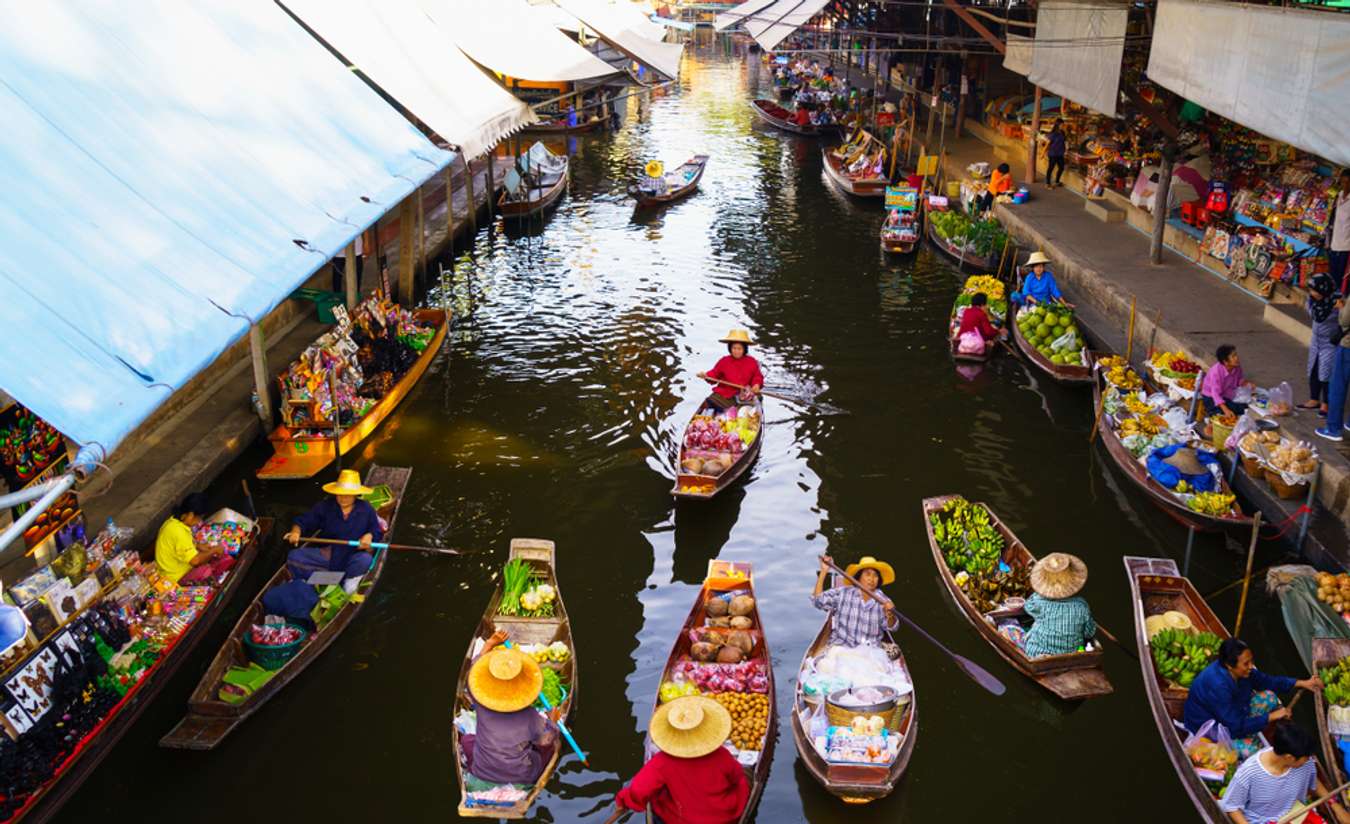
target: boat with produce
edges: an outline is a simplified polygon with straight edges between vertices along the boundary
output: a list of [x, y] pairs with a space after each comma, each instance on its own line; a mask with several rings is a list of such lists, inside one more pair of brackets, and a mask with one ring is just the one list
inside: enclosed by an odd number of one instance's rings
[[1007, 234], [997, 219], [992, 217], [974, 220], [962, 209], [952, 209], [931, 206], [931, 196], [924, 201], [924, 221], [929, 238], [937, 249], [958, 263], [961, 268], [989, 271], [998, 269], [1000, 256], [1007, 240]]
[[1322, 678], [1325, 689], [1311, 693], [1314, 704], [1318, 735], [1322, 753], [1322, 765], [1331, 765], [1331, 784], [1338, 785], [1350, 779], [1343, 768], [1344, 756], [1337, 742], [1340, 737], [1350, 735], [1350, 639], [1336, 638], [1312, 638], [1312, 670]]
[[515, 166], [507, 172], [497, 203], [497, 210], [507, 223], [525, 224], [532, 219], [540, 217], [557, 205], [566, 191], [570, 175], [569, 157], [554, 154], [541, 142], [537, 142], [516, 159]]
[[974, 275], [967, 278], [955, 300], [949, 320], [948, 336], [950, 350], [954, 359], [960, 362], [969, 362], [982, 363], [988, 361], [997, 348], [997, 344], [988, 345], [983, 353], [979, 354], [959, 351], [958, 335], [962, 312], [972, 304], [973, 297], [977, 294], [985, 294], [987, 301], [984, 309], [992, 324], [997, 324], [999, 319], [1007, 316], [1007, 302], [1005, 296], [1005, 285], [996, 278], [988, 275]]
[[1075, 385], [1090, 385], [1093, 381], [1091, 358], [1085, 340], [1073, 317], [1073, 310], [1066, 306], [1052, 306], [1037, 305], [1023, 307], [1012, 314], [1009, 325], [1017, 346], [1031, 363], [1060, 383]]
[[[372, 297], [355, 307], [350, 328], [339, 326], [323, 336], [280, 376], [283, 423], [268, 436], [275, 452], [257, 473], [258, 479], [309, 479], [332, 463], [339, 454], [349, 454], [391, 415], [424, 374], [440, 350], [449, 327], [450, 313], [441, 309], [402, 310], [397, 304]], [[401, 356], [416, 355], [403, 372], [395, 377], [387, 363], [361, 359], [371, 336], [366, 331], [382, 335], [390, 323], [396, 324], [397, 340]], [[343, 418], [349, 413], [355, 418], [335, 430], [331, 417], [331, 391], [335, 383]], [[344, 365], [353, 356], [361, 370], [329, 366], [340, 359]], [[392, 379], [387, 386], [380, 377]], [[402, 368], [402, 358], [395, 364]]]
[[[885, 653], [872, 657], [870, 649], [835, 648], [829, 645], [833, 616], [829, 615], [803, 657], [797, 680], [791, 722], [794, 741], [803, 766], [831, 794], [850, 804], [866, 803], [890, 795], [907, 767], [917, 742], [918, 727], [917, 702], [907, 664], [902, 653], [893, 661], [883, 661]], [[876, 674], [871, 685], [829, 674], [828, 670], [839, 673], [841, 656], [852, 673], [870, 665]], [[831, 699], [864, 694], [864, 690], [883, 686], [890, 691], [880, 690], [879, 703], [856, 705], [837, 704]], [[868, 702], [878, 701], [877, 697], [863, 697]], [[835, 586], [849, 585], [837, 579]]]
[[[516, 538], [510, 542], [509, 559], [468, 646], [457, 682], [453, 711], [452, 740], [460, 798], [458, 816], [516, 820], [525, 817], [555, 771], [565, 746], [562, 734], [555, 739], [552, 754], [537, 782], [527, 792], [510, 785], [492, 785], [474, 778], [475, 789], [470, 789], [461, 740], [474, 724], [474, 710], [468, 686], [470, 669], [490, 637], [500, 629], [509, 633], [509, 643], [539, 663], [543, 678], [542, 696], [561, 711], [560, 718], [564, 724], [576, 705], [579, 683], [572, 632], [556, 576], [555, 544], [550, 540]], [[540, 700], [533, 706], [542, 714], [548, 714]]]
[[885, 176], [887, 147], [865, 130], [860, 130], [843, 145], [835, 147], [823, 146], [822, 151], [825, 174], [832, 183], [846, 193], [859, 197], [883, 197], [889, 180]]
[[[888, 214], [879, 231], [880, 247], [883, 253], [901, 255], [912, 254], [917, 248], [921, 239], [923, 212], [912, 205], [908, 208], [900, 208], [888, 207]], [[911, 198], [916, 198], [917, 190], [905, 189], [901, 192]]]
[[[265, 517], [254, 521], [227, 509], [219, 512], [195, 530], [201, 543], [219, 543], [235, 556], [236, 562], [203, 605], [196, 606], [197, 613], [164, 648], [157, 659], [128, 686], [121, 698], [83, 740], [79, 741], [44, 783], [20, 802], [15, 796], [4, 799], [9, 805], [5, 821], [45, 822], [52, 818], [110, 753], [123, 736], [164, 688], [205, 637], [213, 624], [237, 593], [257, 557], [261, 542], [272, 528], [273, 520]], [[108, 597], [131, 573], [121, 573], [102, 588], [103, 595]], [[38, 656], [19, 661], [3, 675], [6, 681]], [[13, 796], [16, 788], [6, 787], [6, 796]], [[44, 642], [60, 633], [54, 631], [40, 641]]]
[[670, 493], [678, 499], [709, 499], [732, 484], [748, 470], [760, 453], [763, 440], [763, 403], [757, 395], [755, 404], [721, 410], [714, 415], [703, 414], [703, 408], [696, 412], [682, 435], [675, 482]]
[[1183, 352], [1158, 351], [1152, 355], [1146, 365], [1151, 382], [1181, 401], [1186, 402], [1194, 398], [1197, 382], [1203, 373], [1203, 366], [1189, 359]]
[[[982, 636], [1011, 666], [1063, 700], [1091, 699], [1114, 692], [1103, 670], [1104, 653], [1101, 643], [1095, 639], [1083, 652], [1032, 658], [996, 628], [999, 621], [1012, 619], [1026, 626], [1028, 622], [1020, 606], [1031, 595], [1030, 572], [1037, 559], [986, 504], [970, 502], [957, 494], [925, 498], [922, 507], [929, 544], [941, 579], [961, 611]], [[1004, 563], [1010, 571], [999, 571]]]
[[[726, 706], [734, 720], [728, 744], [730, 751], [744, 768], [750, 794], [739, 822], [745, 824], [753, 819], [756, 806], [766, 785], [776, 739], [777, 726], [773, 669], [767, 641], [754, 593], [752, 566], [748, 563], [710, 559], [706, 577], [692, 607], [679, 632], [663, 670], [654, 707], [686, 695], [700, 694]], [[649, 737], [644, 746], [647, 760], [656, 750]], [[650, 808], [647, 813], [648, 824], [653, 821]]]
[[[1219, 644], [1231, 635], [1188, 579], [1180, 576], [1174, 560], [1125, 556], [1124, 563], [1131, 590], [1137, 649], [1149, 707], [1171, 764], [1201, 818], [1212, 824], [1229, 824], [1230, 818], [1218, 806], [1217, 795], [1226, 785], [1228, 775], [1237, 758], [1232, 749], [1203, 744], [1187, 752], [1183, 741], [1188, 734], [1179, 726], [1188, 692], [1186, 685], [1216, 657]], [[1319, 776], [1327, 787], [1337, 786], [1319, 764]]]
[[[649, 207], [662, 205], [685, 197], [697, 190], [702, 176], [710, 159], [708, 154], [696, 154], [672, 171], [667, 172], [648, 164], [648, 176], [638, 182], [629, 185], [628, 194], [636, 200], [639, 207]], [[657, 175], [651, 175], [650, 171], [658, 171]], [[657, 181], [655, 186], [651, 185], [653, 180]]]
[[[1251, 530], [1252, 518], [1243, 513], [1222, 472], [1215, 479], [1216, 491], [1196, 493], [1185, 488], [1168, 489], [1151, 475], [1146, 466], [1147, 457], [1156, 449], [1181, 443], [1197, 446], [1203, 445], [1188, 423], [1186, 411], [1174, 405], [1145, 383], [1121, 356], [1097, 356], [1094, 361], [1094, 407], [1098, 417], [1101, 439], [1109, 455], [1129, 480], [1169, 515], [1185, 526], [1204, 531], [1228, 531], [1239, 533]], [[1166, 406], [1155, 407], [1137, 397], [1141, 389]]]
[[[339, 587], [326, 587], [320, 592], [316, 628], [281, 646], [263, 643], [266, 613], [262, 603], [263, 594], [293, 578], [284, 563], [245, 609], [188, 699], [188, 714], [159, 741], [160, 746], [178, 749], [210, 750], [296, 678], [344, 632], [368, 602], [381, 577], [389, 552], [375, 549], [372, 566], [360, 582], [354, 595], [349, 596]], [[385, 524], [386, 539], [392, 534], [412, 469], [371, 465], [364, 484], [376, 490], [364, 499], [370, 501]]]
[[[787, 132], [802, 136], [819, 136], [824, 129], [816, 124], [799, 125], [792, 119], [794, 114], [773, 101], [764, 99], [756, 99], [749, 102], [752, 108], [759, 118], [770, 125]], [[831, 131], [837, 131], [837, 126], [831, 126], [827, 127]]]

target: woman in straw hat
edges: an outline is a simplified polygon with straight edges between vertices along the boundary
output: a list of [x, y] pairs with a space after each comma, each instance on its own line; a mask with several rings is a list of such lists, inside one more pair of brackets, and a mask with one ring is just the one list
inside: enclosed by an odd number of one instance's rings
[[374, 560], [370, 550], [371, 543], [382, 538], [384, 529], [373, 506], [359, 497], [372, 493], [371, 489], [361, 484], [359, 472], [348, 469], [340, 471], [338, 480], [321, 487], [332, 496], [296, 518], [284, 539], [297, 546], [305, 535], [326, 539], [358, 542], [359, 547], [335, 546], [306, 546], [290, 551], [286, 564], [296, 580], [306, 580], [314, 571], [338, 571], [344, 573], [344, 586], [351, 592]]
[[[1150, 475], [1167, 489], [1186, 492], [1211, 492], [1218, 488], [1215, 471], [1220, 468], [1218, 458], [1214, 453], [1180, 444], [1174, 444], [1152, 451], [1146, 461], [1146, 467]], [[1178, 486], [1185, 481], [1186, 487]]]
[[881, 647], [884, 633], [897, 627], [898, 621], [892, 609], [883, 605], [873, 594], [879, 586], [891, 584], [895, 579], [893, 567], [868, 555], [846, 568], [845, 572], [861, 584], [861, 589], [850, 585], [825, 589], [833, 561], [829, 555], [822, 557], [816, 585], [812, 595], [812, 603], [816, 608], [832, 614], [830, 645], [853, 647], [868, 645]]
[[754, 395], [762, 389], [764, 380], [757, 360], [747, 353], [751, 342], [747, 329], [733, 329], [720, 342], [727, 344], [729, 354], [720, 358], [711, 371], [698, 373], [698, 377], [710, 381], [719, 380], [747, 388], [739, 390], [724, 383], [717, 382], [704, 407], [712, 407], [714, 411], [727, 409], [733, 406], [753, 403]]
[[551, 758], [557, 735], [556, 723], [558, 711], [556, 707], [547, 718], [532, 706], [542, 690], [542, 673], [537, 662], [518, 650], [497, 646], [508, 637], [504, 631], [498, 631], [491, 638], [469, 671], [468, 687], [475, 710], [476, 732], [462, 736], [460, 742], [467, 772], [476, 779], [493, 784], [532, 784], [537, 781]]
[[656, 709], [649, 724], [649, 738], [659, 750], [617, 795], [616, 807], [641, 812], [650, 805], [656, 821], [666, 824], [728, 824], [739, 819], [748, 801], [749, 786], [741, 765], [723, 745], [732, 730], [732, 720], [728, 710], [716, 701], [699, 696], [684, 696], [665, 703]]
[[1015, 306], [1042, 303], [1046, 304], [1057, 303], [1070, 307], [1074, 306], [1065, 300], [1057, 285], [1055, 277], [1046, 267], [1051, 261], [1041, 250], [1031, 254], [1025, 266], [1030, 267], [1030, 271], [1025, 273], [1021, 287], [1011, 295], [1011, 300]]
[[1033, 593], [1024, 605], [1025, 612], [1035, 620], [1026, 635], [1024, 650], [1032, 658], [1072, 653], [1081, 649], [1096, 633], [1097, 629], [1086, 600], [1077, 595], [1087, 580], [1088, 571], [1083, 561], [1076, 556], [1065, 553], [1051, 553], [1035, 563], [1030, 576]]

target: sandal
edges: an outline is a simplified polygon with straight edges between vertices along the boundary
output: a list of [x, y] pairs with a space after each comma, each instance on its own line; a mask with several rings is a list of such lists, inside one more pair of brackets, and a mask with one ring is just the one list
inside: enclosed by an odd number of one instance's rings
[[1320, 409], [1321, 406], [1319, 402], [1311, 400], [1310, 401], [1297, 404], [1297, 408], [1310, 410], [1315, 409]]

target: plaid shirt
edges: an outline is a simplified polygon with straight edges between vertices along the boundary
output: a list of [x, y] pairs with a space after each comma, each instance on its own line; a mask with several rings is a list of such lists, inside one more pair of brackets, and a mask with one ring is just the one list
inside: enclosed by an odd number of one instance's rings
[[1049, 656], [1074, 652], [1096, 633], [1097, 629], [1086, 600], [1078, 596], [1062, 599], [1048, 599], [1034, 593], [1025, 603], [1025, 612], [1036, 620], [1027, 634], [1025, 650], [1029, 657]]
[[854, 647], [866, 644], [880, 646], [884, 629], [895, 629], [898, 622], [886, 627], [884, 609], [877, 599], [864, 599], [862, 592], [852, 585], [828, 589], [812, 599], [813, 605], [818, 609], [832, 613], [830, 644]]

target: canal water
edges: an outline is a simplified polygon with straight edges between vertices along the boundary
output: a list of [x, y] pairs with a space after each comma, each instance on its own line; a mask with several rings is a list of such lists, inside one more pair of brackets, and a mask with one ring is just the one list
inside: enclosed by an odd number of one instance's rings
[[[712, 558], [751, 562], [775, 668], [780, 720], [768, 786], [758, 807], [758, 821], [1038, 821], [1084, 815], [1096, 821], [1189, 820], [1194, 815], [1163, 753], [1132, 656], [1110, 645], [1105, 664], [1116, 693], [1077, 705], [1062, 703], [1012, 671], [973, 631], [942, 589], [925, 540], [920, 499], [953, 491], [990, 504], [1038, 555], [1061, 549], [1081, 555], [1091, 570], [1085, 592], [1100, 622], [1133, 648], [1123, 555], [1182, 556], [1186, 533], [1133, 491], [1087, 438], [1093, 420], [1089, 392], [1057, 386], [1004, 352], [983, 368], [955, 367], [945, 348], [944, 324], [961, 278], [927, 247], [910, 260], [883, 261], [876, 243], [882, 208], [841, 195], [823, 178], [819, 144], [758, 125], [746, 103], [768, 77], [756, 61], [713, 39], [689, 51], [680, 87], [628, 99], [621, 131], [557, 142], [573, 156], [571, 192], [544, 227], [526, 236], [484, 229], [431, 302], [447, 301], [457, 312], [453, 336], [425, 379], [353, 461], [414, 467], [396, 540], [473, 550], [456, 559], [397, 554], [363, 615], [319, 661], [211, 753], [158, 750], [239, 604], [62, 813], [64, 822], [127, 813], [208, 821], [452, 821], [458, 797], [450, 744], [450, 705], [461, 660], [513, 537], [545, 537], [557, 542], [559, 578], [576, 637], [581, 690], [572, 730], [591, 758], [589, 769], [568, 754], [534, 811], [535, 821], [603, 821], [613, 795], [641, 764], [643, 735], [664, 660]], [[905, 613], [1008, 685], [1002, 698], [987, 694], [912, 630], [896, 633], [912, 668], [920, 720], [912, 763], [891, 798], [845, 809], [798, 764], [786, 716], [800, 658], [824, 618], [807, 602], [820, 552], [842, 561], [874, 554], [896, 567], [891, 593]], [[805, 405], [769, 400], [762, 456], [744, 481], [709, 503], [676, 506], [668, 494], [680, 430], [706, 389], [696, 377], [725, 351], [716, 340], [733, 327], [748, 327], [769, 383], [810, 393], [849, 414], [826, 416]], [[712, 155], [699, 194], [659, 212], [636, 213], [623, 188], [648, 159], [660, 158], [669, 169], [696, 152]], [[1298, 663], [1275, 606], [1257, 582], [1244, 631], [1268, 671], [1298, 673]], [[1197, 540], [1190, 573], [1203, 593], [1241, 576], [1241, 549], [1214, 537]], [[252, 483], [260, 510], [284, 522], [319, 497], [318, 482]], [[267, 457], [258, 446], [209, 490], [219, 503], [243, 507], [240, 485]], [[274, 541], [246, 589], [254, 592], [282, 557]], [[1237, 611], [1237, 590], [1213, 601], [1230, 624]], [[1262, 544], [1257, 566], [1277, 561], [1279, 549]]]

